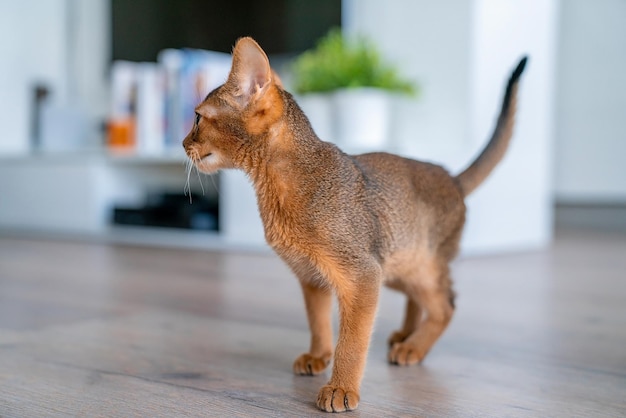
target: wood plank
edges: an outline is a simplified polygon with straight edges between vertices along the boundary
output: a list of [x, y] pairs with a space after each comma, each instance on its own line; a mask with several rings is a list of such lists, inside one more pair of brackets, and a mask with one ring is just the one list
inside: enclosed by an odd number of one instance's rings
[[[323, 416], [312, 403], [329, 373], [311, 378], [291, 375], [291, 363], [309, 344], [299, 286], [287, 268], [274, 256], [223, 252], [189, 251], [49, 241], [0, 238], [0, 417], [45, 416]], [[404, 300], [396, 293], [384, 291], [363, 385], [361, 406], [351, 416], [625, 416], [626, 405], [626, 235], [585, 231], [560, 231], [553, 249], [544, 252], [462, 259], [452, 266], [459, 296], [457, 312], [452, 324], [421, 366], [402, 368], [386, 363], [386, 337], [400, 322]]]

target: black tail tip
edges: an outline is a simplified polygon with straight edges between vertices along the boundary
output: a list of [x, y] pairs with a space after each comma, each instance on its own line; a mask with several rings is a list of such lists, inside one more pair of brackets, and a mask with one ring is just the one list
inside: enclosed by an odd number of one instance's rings
[[526, 55], [524, 56], [523, 56], [513, 73], [511, 77], [511, 80], [515, 80], [519, 79], [519, 78], [523, 72], [527, 64], [528, 60], [528, 56]]

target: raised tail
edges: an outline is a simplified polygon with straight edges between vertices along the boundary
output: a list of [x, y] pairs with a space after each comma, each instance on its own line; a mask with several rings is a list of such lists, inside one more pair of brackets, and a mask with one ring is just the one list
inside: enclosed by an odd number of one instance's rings
[[462, 172], [456, 177], [465, 196], [469, 195], [473, 191], [483, 182], [503, 157], [507, 149], [513, 133], [514, 119], [516, 108], [518, 84], [521, 75], [527, 63], [527, 56], [524, 56], [519, 63], [508, 81], [500, 114], [498, 118], [496, 126], [490, 140], [479, 156]]

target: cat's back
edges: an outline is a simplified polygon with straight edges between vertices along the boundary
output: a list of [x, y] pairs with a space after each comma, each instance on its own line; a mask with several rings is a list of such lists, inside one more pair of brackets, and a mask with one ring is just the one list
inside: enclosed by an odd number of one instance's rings
[[387, 153], [368, 153], [351, 157], [361, 169], [372, 189], [373, 204], [377, 207], [381, 217], [389, 220], [389, 226], [394, 237], [401, 241], [408, 240], [412, 242], [416, 235], [428, 237], [438, 242], [464, 222], [465, 206], [461, 190], [455, 179], [442, 166], [410, 159]]
[[393, 196], [400, 193], [407, 198], [414, 198], [435, 205], [445, 202], [463, 200], [463, 195], [456, 180], [440, 165], [415, 160], [387, 153], [379, 152], [351, 156], [361, 168], [364, 174], [381, 189], [381, 193]]

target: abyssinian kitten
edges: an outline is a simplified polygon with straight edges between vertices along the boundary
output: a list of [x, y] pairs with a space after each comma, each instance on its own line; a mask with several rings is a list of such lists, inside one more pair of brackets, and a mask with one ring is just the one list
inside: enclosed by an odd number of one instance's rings
[[[504, 155], [512, 134], [518, 83], [526, 62], [523, 58], [510, 78], [493, 136], [478, 158], [457, 176], [452, 176], [442, 167], [385, 153], [347, 155], [334, 145], [318, 139], [306, 117], [270, 67], [266, 54], [252, 38], [241, 38], [234, 47], [232, 67], [227, 81], [209, 94], [197, 107], [195, 124], [183, 143], [186, 153], [199, 170], [209, 174], [226, 167], [243, 170], [253, 183], [267, 241], [297, 276], [301, 285], [311, 333], [310, 349], [295, 360], [293, 371], [300, 375], [314, 375], [323, 371], [334, 357], [331, 379], [318, 391], [317, 406], [328, 413], [357, 409], [361, 383], [381, 285], [403, 292], [408, 296], [403, 326], [389, 337], [389, 361], [400, 366], [420, 363], [449, 323], [454, 311], [454, 298], [448, 266], [457, 252], [465, 217], [464, 198], [480, 185]], [[338, 340], [334, 351], [331, 324], [331, 297], [334, 292], [338, 300], [340, 320]]]

